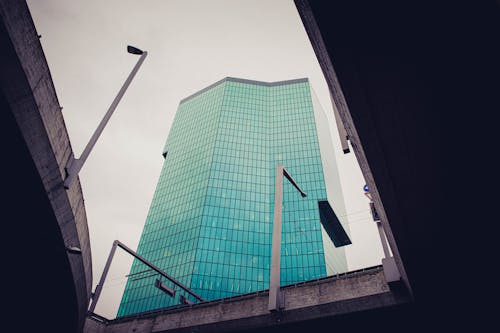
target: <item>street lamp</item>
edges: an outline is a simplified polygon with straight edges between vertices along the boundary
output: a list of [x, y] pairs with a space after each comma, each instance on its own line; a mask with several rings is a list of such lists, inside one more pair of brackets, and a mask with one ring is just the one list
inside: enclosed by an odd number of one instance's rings
[[96, 130], [90, 139], [87, 145], [79, 158], [77, 159], [73, 157], [71, 159], [66, 167], [66, 173], [67, 175], [64, 181], [64, 186], [67, 190], [77, 176], [83, 165], [88, 157], [96, 142], [113, 113], [128, 87], [135, 76], [148, 53], [132, 46], [127, 46], [127, 50], [129, 53], [141, 56], [134, 67], [124, 83], [100, 123]]
[[[129, 248], [124, 244], [117, 240], [115, 240], [112, 246], [99, 281], [95, 288], [89, 308], [89, 312], [94, 312], [96, 305], [101, 293], [117, 247], [119, 247], [160, 275], [198, 300], [203, 302], [205, 300], [200, 296], [166, 273], [158, 267], [134, 251]], [[157, 279], [155, 282], [155, 286], [172, 297], [175, 295], [175, 291]], [[185, 295], [180, 298], [181, 303], [186, 304], [192, 304], [193, 302], [189, 301]]]
[[285, 176], [289, 181], [300, 193], [302, 197], [307, 197], [306, 193], [299, 187], [295, 181], [287, 171], [282, 164], [278, 164], [276, 175], [274, 207], [273, 232], [272, 235], [272, 249], [271, 268], [269, 294], [269, 298], [268, 311], [274, 311], [283, 309], [284, 305], [283, 295], [280, 290], [280, 270], [281, 248], [282, 215], [283, 182], [283, 176]]
[[382, 258], [382, 264], [384, 272], [385, 278], [389, 285], [399, 282], [401, 280], [401, 276], [394, 257], [390, 255], [389, 248], [383, 228], [381, 220], [379, 215], [376, 210], [374, 201], [370, 192], [368, 185], [365, 185], [363, 189], [366, 197], [370, 200], [369, 204], [373, 219], [377, 226], [384, 254], [384, 258]]

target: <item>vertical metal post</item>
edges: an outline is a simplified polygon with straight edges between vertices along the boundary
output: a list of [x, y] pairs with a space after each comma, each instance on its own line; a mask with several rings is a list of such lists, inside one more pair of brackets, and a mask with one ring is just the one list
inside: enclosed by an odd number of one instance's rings
[[372, 215], [374, 222], [376, 223], [384, 254], [384, 258], [382, 258], [382, 264], [384, 273], [386, 280], [391, 287], [391, 283], [392, 284], [401, 280], [401, 276], [400, 274], [394, 258], [390, 254], [388, 243], [381, 222], [380, 218], [375, 208], [375, 205], [367, 185], [364, 186], [365, 195], [370, 201], [369, 205]]
[[112, 261], [117, 245], [117, 241], [114, 241], [110, 252], [108, 257], [102, 274], [98, 284], [97, 285], [94, 294], [93, 294], [91, 303], [89, 308], [89, 312], [94, 312], [96, 305], [97, 302], [101, 292]]
[[384, 253], [385, 258], [382, 258], [382, 264], [385, 278], [390, 287], [392, 285], [395, 283], [399, 283], [401, 279], [401, 275], [395, 261], [395, 258], [392, 256], [390, 256], [388, 243], [380, 220], [376, 222], [380, 237]]
[[365, 196], [370, 200], [369, 205], [373, 220], [377, 225], [377, 227], [383, 250], [385, 258], [389, 258], [390, 254], [387, 242], [380, 218], [376, 210], [374, 202], [370, 193], [368, 190], [368, 188], [366, 184], [364, 188], [365, 192]]
[[334, 113], [335, 120], [337, 127], [339, 135], [341, 146], [344, 153], [345, 154], [350, 152], [350, 151], [347, 139], [348, 137], [343, 123], [340, 117], [338, 110], [336, 106], [333, 102], [333, 98], [331, 97], [332, 101], [332, 105]]
[[380, 221], [377, 221], [376, 223], [382, 245], [385, 258], [389, 258], [390, 256], [390, 254], [386, 238], [385, 239], [385, 234], [383, 230], [383, 228]]
[[274, 211], [272, 243], [271, 273], [270, 276], [269, 301], [268, 310], [273, 311], [279, 310], [284, 307], [282, 295], [280, 289], [280, 268], [281, 246], [282, 216], [283, 179], [283, 172], [284, 168], [282, 164], [277, 165], [275, 188]]
[[72, 159], [67, 167], [67, 177], [64, 182], [64, 186], [67, 190], [77, 176], [82, 167], [94, 146], [117, 106], [131, 82], [135, 76], [147, 55], [147, 51], [144, 51], [131, 72], [124, 83], [98, 126], [81, 155], [79, 159]]

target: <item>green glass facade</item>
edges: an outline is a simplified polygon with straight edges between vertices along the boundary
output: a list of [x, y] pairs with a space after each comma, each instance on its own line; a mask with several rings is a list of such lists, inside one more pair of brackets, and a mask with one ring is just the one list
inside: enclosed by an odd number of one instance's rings
[[[305, 199], [285, 180], [283, 191], [283, 219], [281, 279], [282, 285], [323, 277], [328, 274], [348, 270], [343, 249], [334, 247], [323, 229], [318, 213], [318, 200], [327, 200], [327, 195], [316, 122], [319, 114], [313, 109], [318, 107], [307, 79], [268, 83], [232, 78], [226, 78], [181, 101], [163, 152], [165, 160], [140, 241], [137, 252], [206, 299], [210, 300], [267, 289], [269, 285], [275, 175], [277, 163], [282, 163], [308, 195]], [[176, 287], [176, 296], [172, 299], [153, 285], [158, 275], [152, 275], [139, 261], [134, 261], [118, 312], [118, 317], [179, 304], [179, 295], [189, 296]], [[173, 288], [169, 281], [162, 281]]]

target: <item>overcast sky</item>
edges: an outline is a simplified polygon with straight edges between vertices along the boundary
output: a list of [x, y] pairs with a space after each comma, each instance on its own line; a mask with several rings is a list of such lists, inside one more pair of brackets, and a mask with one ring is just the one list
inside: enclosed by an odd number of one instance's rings
[[[181, 99], [227, 76], [268, 82], [308, 77], [323, 107], [329, 115], [334, 130], [335, 152], [341, 178], [353, 244], [346, 248], [349, 270], [381, 264], [382, 251], [375, 224], [370, 222], [367, 199], [363, 194], [364, 181], [353, 153], [343, 155], [339, 142], [326, 83], [292, 0], [98, 0], [77, 1], [61, 0], [27, 0], [47, 59], [75, 155], [79, 157], [90, 137], [138, 58], [125, 52], [128, 44], [147, 50], [149, 54], [80, 173], [91, 241], [94, 286], [98, 281], [113, 240], [118, 239], [136, 250], [163, 161], [161, 152], [178, 105]], [[103, 294], [96, 312], [109, 317], [113, 317], [123, 289], [130, 259], [121, 253], [112, 267], [107, 295]]]

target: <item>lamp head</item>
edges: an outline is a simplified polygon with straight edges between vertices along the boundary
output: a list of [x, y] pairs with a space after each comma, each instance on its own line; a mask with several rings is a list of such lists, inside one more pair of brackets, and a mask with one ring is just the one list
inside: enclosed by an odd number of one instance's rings
[[132, 54], [141, 55], [145, 52], [135, 47], [128, 45], [127, 48], [127, 52]]
[[81, 249], [75, 246], [68, 246], [70, 247], [66, 247], [66, 249], [69, 253], [76, 254], [82, 254], [82, 253]]

